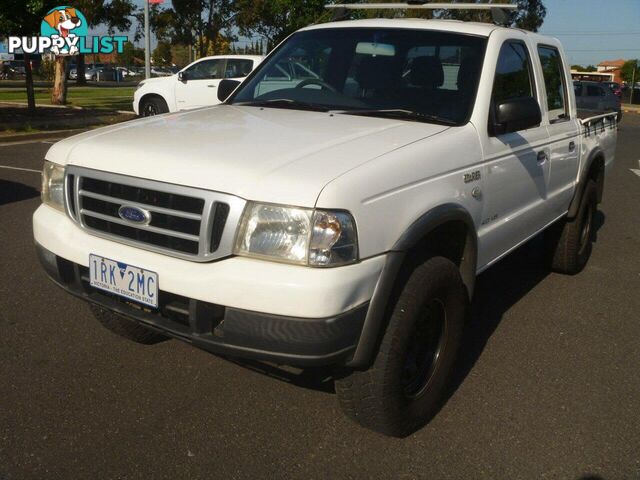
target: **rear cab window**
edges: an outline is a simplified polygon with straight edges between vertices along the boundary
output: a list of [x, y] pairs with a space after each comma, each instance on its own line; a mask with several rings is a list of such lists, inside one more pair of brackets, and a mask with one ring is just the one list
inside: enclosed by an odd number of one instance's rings
[[555, 47], [544, 45], [538, 45], [538, 53], [540, 62], [542, 69], [547, 99], [547, 107], [550, 124], [569, 119], [565, 70], [559, 50]]

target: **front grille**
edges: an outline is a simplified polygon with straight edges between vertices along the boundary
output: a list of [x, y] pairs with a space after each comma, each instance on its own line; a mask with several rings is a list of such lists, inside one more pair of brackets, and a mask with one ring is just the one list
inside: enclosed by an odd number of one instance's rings
[[[235, 231], [245, 203], [242, 199], [225, 194], [81, 168], [69, 166], [66, 173], [67, 213], [84, 228], [94, 234], [170, 255], [197, 261], [208, 261], [231, 254]], [[137, 223], [121, 217], [118, 212], [122, 206], [135, 207], [146, 211], [150, 215], [145, 222]]]

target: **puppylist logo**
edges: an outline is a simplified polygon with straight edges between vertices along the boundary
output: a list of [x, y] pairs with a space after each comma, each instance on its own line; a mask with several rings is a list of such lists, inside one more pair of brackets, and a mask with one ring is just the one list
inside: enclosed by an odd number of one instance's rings
[[31, 54], [35, 53], [40, 54], [50, 51], [56, 55], [99, 54], [122, 53], [127, 36], [88, 36], [88, 25], [85, 17], [78, 9], [67, 6], [60, 6], [51, 10], [46, 14], [41, 23], [41, 35], [36, 37], [8, 37], [8, 50], [10, 54], [23, 52]]

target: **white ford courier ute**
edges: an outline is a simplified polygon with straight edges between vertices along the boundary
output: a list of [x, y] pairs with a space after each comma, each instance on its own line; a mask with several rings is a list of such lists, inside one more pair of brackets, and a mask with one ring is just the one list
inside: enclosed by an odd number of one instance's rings
[[[604, 175], [613, 162], [616, 139], [615, 114], [579, 120], [565, 54], [557, 39], [488, 24], [412, 19], [377, 19], [335, 22], [303, 28], [277, 47], [240, 86], [227, 79], [219, 87], [222, 98], [235, 89], [221, 105], [141, 119], [77, 135], [53, 145], [46, 155], [41, 205], [34, 214], [34, 233], [40, 260], [49, 276], [66, 291], [89, 302], [98, 320], [113, 332], [145, 344], [171, 336], [214, 353], [299, 366], [334, 366], [337, 396], [345, 413], [360, 424], [388, 435], [404, 436], [423, 426], [436, 411], [458, 350], [476, 275], [546, 228], [551, 269], [573, 275], [583, 268], [591, 253], [593, 218], [603, 194]], [[293, 66], [302, 65], [297, 75], [282, 75]]]

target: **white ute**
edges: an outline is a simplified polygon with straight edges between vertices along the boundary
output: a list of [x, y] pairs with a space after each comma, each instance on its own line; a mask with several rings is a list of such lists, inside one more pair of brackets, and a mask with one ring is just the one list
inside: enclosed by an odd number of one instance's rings
[[44, 269], [61, 288], [90, 303], [98, 320], [114, 333], [147, 344], [172, 336], [214, 353], [298, 366], [334, 366], [337, 397], [345, 413], [361, 425], [388, 435], [404, 436], [422, 427], [435, 414], [458, 350], [476, 275], [534, 236], [546, 230], [551, 269], [569, 274], [580, 273], [591, 253], [594, 216], [603, 193], [604, 176], [613, 163], [617, 135], [615, 113], [579, 120], [566, 57], [558, 39], [489, 24], [413, 19], [375, 19], [318, 24], [296, 32], [271, 53], [242, 84], [226, 79], [218, 86], [223, 105], [143, 119], [84, 133], [57, 143], [47, 153], [43, 176], [43, 204], [34, 215], [35, 242]]
[[241, 80], [253, 71], [265, 57], [247, 55], [207, 56], [197, 60], [174, 75], [143, 80], [138, 85], [134, 95], [133, 108], [136, 114], [143, 117], [153, 116], [164, 113], [216, 105], [220, 103], [217, 92], [218, 85], [222, 79]]

